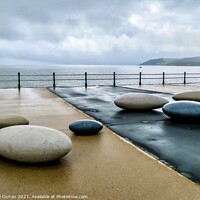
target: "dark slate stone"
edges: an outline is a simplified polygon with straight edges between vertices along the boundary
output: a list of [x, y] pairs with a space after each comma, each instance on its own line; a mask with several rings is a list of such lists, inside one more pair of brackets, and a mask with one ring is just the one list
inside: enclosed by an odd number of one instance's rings
[[174, 102], [166, 104], [162, 109], [165, 114], [170, 117], [170, 118], [179, 120], [180, 119], [189, 119], [191, 120], [200, 119], [200, 103], [192, 101], [177, 101], [179, 102]]
[[79, 120], [74, 122], [69, 125], [69, 129], [77, 135], [94, 135], [98, 133], [103, 127], [102, 123], [99, 122], [94, 120]]

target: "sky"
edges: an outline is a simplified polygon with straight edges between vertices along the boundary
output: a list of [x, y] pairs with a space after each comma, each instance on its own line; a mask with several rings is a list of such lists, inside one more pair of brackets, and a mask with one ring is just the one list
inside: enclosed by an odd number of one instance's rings
[[194, 0], [159, 0], [155, 1], [151, 0], [0, 0], [0, 56], [1, 64], [35, 64], [39, 63], [50, 64], [79, 64], [98, 65], [102, 64], [121, 65], [128, 65], [139, 64], [147, 60], [162, 57], [167, 58], [200, 56], [200, 1]]

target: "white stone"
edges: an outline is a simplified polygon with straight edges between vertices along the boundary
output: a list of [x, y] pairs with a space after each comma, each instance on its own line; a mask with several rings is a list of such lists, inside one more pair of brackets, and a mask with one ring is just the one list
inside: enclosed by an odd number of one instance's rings
[[200, 91], [189, 91], [191, 92], [186, 92], [175, 94], [172, 98], [175, 100], [184, 100], [199, 101], [200, 103]]
[[28, 118], [27, 120], [24, 116], [11, 114], [3, 114], [5, 115], [0, 115], [0, 128], [2, 128], [15, 125], [25, 125], [29, 124]]
[[123, 109], [141, 110], [148, 110], [160, 108], [167, 103], [168, 103], [168, 100], [164, 99], [164, 98], [149, 94], [143, 93], [127, 93], [120, 96], [116, 99], [114, 101], [115, 105]]
[[16, 126], [11, 126], [6, 128], [0, 129], [0, 155], [9, 159], [17, 161], [28, 162], [45, 162], [55, 160], [60, 158], [66, 155], [72, 148], [72, 144], [70, 138], [63, 133], [59, 131], [49, 128], [40, 126], [28, 125], [20, 125]]

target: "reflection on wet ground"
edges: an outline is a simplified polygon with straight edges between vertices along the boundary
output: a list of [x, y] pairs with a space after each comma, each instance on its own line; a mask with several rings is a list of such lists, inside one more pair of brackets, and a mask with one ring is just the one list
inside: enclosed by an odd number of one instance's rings
[[142, 90], [120, 87], [90, 87], [86, 89], [83, 87], [76, 87], [72, 88], [56, 88], [55, 90], [49, 89], [87, 114], [100, 121], [106, 126], [113, 130], [113, 131], [131, 142], [182, 174], [196, 182], [200, 182], [200, 140], [200, 124], [195, 122], [184, 123], [172, 121], [166, 116], [165, 116], [161, 109], [158, 109], [146, 112], [125, 111], [115, 106], [113, 100], [120, 95], [128, 92], [149, 93], [166, 98], [170, 101], [172, 101], [171, 95], [166, 93], [153, 92]]

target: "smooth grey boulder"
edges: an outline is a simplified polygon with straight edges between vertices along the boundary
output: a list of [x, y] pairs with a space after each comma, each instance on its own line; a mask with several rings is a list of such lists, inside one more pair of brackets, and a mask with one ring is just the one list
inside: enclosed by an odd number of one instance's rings
[[165, 114], [171, 118], [179, 120], [180, 119], [190, 119], [188, 120], [200, 119], [200, 104], [199, 102], [191, 101], [176, 101], [178, 102], [174, 102], [166, 104], [162, 109]]
[[191, 91], [189, 92], [185, 92], [176, 94], [172, 96], [173, 99], [177, 101], [180, 100], [187, 100], [196, 101], [200, 102], [200, 91]]
[[9, 159], [17, 161], [34, 163], [37, 162], [44, 162], [56, 160], [64, 156], [71, 151], [72, 145], [70, 138], [63, 133], [59, 131], [49, 128], [40, 126], [28, 125], [19, 125], [17, 126], [11, 126], [0, 130], [0, 155]]
[[0, 115], [0, 128], [9, 127], [7, 126], [22, 125], [27, 125], [29, 124], [29, 120], [23, 116], [19, 115], [9, 114], [3, 114], [5, 115]]
[[77, 135], [94, 135], [98, 133], [103, 127], [102, 123], [99, 122], [95, 120], [78, 120], [74, 122], [69, 125], [69, 129]]
[[148, 110], [160, 108], [167, 103], [169, 101], [164, 98], [149, 94], [143, 93], [127, 93], [120, 96], [114, 100], [115, 105], [123, 109], [132, 110]]

